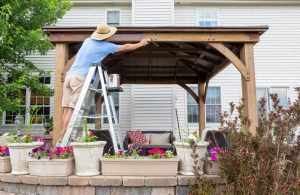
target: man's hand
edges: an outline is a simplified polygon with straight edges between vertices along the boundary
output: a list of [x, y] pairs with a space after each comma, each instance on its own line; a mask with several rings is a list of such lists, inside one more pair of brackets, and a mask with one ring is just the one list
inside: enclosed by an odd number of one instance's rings
[[145, 38], [143, 39], [138, 43], [140, 43], [142, 47], [148, 45], [151, 41], [151, 39], [149, 38]]

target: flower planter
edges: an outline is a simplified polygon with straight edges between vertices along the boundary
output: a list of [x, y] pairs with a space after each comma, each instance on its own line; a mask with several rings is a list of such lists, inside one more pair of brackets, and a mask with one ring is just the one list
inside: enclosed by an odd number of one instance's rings
[[173, 176], [177, 175], [178, 171], [178, 166], [179, 158], [169, 159], [151, 159], [147, 158], [139, 159], [134, 159], [112, 158], [102, 158], [100, 159], [101, 163], [101, 169], [103, 175], [113, 175], [124, 176], [128, 175], [133, 176]]
[[218, 175], [219, 173], [219, 161], [213, 161], [208, 158], [204, 163], [204, 173], [208, 175]]
[[[175, 144], [177, 154], [180, 159], [180, 170], [180, 174], [185, 175], [194, 175], [194, 171], [193, 168], [194, 164], [194, 160], [191, 156], [192, 152], [192, 150], [189, 143], [181, 142], [174, 142], [174, 146]], [[205, 154], [207, 150], [207, 145], [208, 147], [209, 143], [205, 141], [202, 141], [197, 143], [197, 148], [196, 152], [199, 156], [198, 158], [199, 174], [203, 174], [203, 164], [204, 164], [202, 159], [205, 157]]]
[[28, 156], [29, 152], [31, 152], [33, 148], [43, 145], [43, 142], [33, 142], [31, 143], [10, 143], [8, 144], [10, 152], [10, 159], [12, 168], [12, 172], [11, 173], [15, 175], [29, 174], [29, 168], [28, 163], [26, 160]]
[[29, 167], [29, 171], [30, 175], [39, 176], [68, 176], [73, 174], [74, 172], [74, 158], [62, 159], [51, 159], [53, 160], [45, 159], [41, 159], [39, 160], [34, 158], [28, 157], [27, 162], [28, 160]]
[[0, 173], [4, 173], [11, 172], [11, 168], [10, 157], [8, 156], [3, 156], [5, 157], [0, 157]]
[[75, 175], [80, 176], [88, 176], [99, 175], [100, 173], [100, 166], [99, 157], [102, 156], [104, 146], [105, 146], [106, 142], [104, 141], [98, 141], [94, 142], [73, 142], [70, 144], [73, 148], [73, 151], [75, 159]]

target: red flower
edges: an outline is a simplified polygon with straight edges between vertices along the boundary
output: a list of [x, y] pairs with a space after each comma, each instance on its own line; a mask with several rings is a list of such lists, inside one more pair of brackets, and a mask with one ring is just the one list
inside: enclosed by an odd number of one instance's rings
[[161, 149], [157, 148], [153, 148], [155, 149], [148, 150], [149, 155], [150, 154], [152, 154], [161, 153], [159, 154], [163, 156], [164, 154], [165, 156], [165, 151]]
[[94, 132], [90, 131], [89, 132], [89, 136], [92, 137], [94, 136]]

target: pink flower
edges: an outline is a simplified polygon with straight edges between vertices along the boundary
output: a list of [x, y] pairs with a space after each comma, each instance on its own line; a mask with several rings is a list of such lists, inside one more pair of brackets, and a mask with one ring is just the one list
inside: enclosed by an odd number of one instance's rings
[[122, 150], [118, 150], [118, 155], [122, 155], [123, 153], [123, 151]]

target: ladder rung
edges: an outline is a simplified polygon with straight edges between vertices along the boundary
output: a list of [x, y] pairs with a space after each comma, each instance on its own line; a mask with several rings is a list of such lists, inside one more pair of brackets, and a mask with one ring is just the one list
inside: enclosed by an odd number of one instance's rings
[[[106, 90], [111, 93], [112, 92], [123, 92], [123, 89], [120, 87], [107, 87]], [[102, 93], [102, 89], [99, 89], [90, 87], [89, 89], [93, 91], [98, 93]]]
[[97, 115], [92, 115], [82, 116], [83, 118], [92, 119], [104, 118], [108, 118], [109, 116], [108, 115], [96, 114]]

